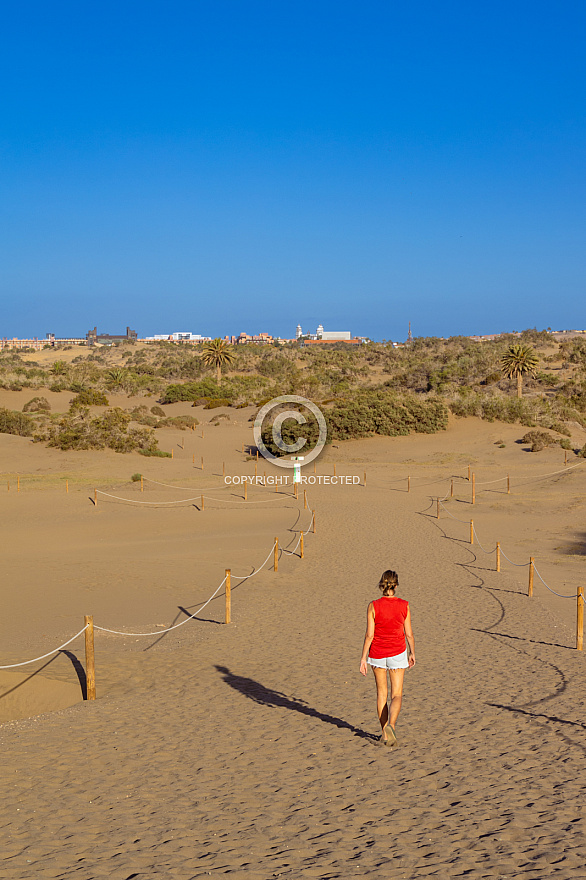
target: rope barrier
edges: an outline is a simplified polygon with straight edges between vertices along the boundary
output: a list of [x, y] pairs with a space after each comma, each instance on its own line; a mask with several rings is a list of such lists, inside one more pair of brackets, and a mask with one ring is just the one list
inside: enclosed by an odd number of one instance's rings
[[[274, 501], [275, 497], [274, 495], [270, 498], [256, 500], [256, 501], [246, 499], [236, 499], [238, 498], [230, 499], [218, 499], [203, 493], [206, 500], [212, 500], [221, 503], [239, 503], [246, 504], [269, 503]], [[287, 495], [279, 492], [280, 496], [279, 500], [292, 497], [291, 495]]]
[[501, 552], [502, 556], [506, 559], [513, 565], [517, 567], [526, 567], [530, 565], [531, 564], [530, 562], [526, 563], [516, 563], [511, 560], [510, 559], [504, 552], [501, 547]]
[[[181, 499], [170, 501], [143, 501], [124, 498], [120, 496], [116, 496], [101, 490], [95, 490], [98, 494], [132, 504], [151, 505], [176, 505], [200, 500], [203, 493], [207, 500], [213, 500], [219, 503], [241, 503], [246, 504], [269, 503], [275, 500], [274, 496], [266, 499], [252, 500], [247, 500], [234, 498], [230, 499], [217, 499], [205, 494], [205, 492], [191, 498]], [[291, 496], [284, 493], [280, 493], [280, 499], [290, 498]]]
[[129, 499], [107, 493], [101, 490], [96, 490], [97, 493], [114, 499], [133, 504], [168, 505], [186, 503], [198, 500], [201, 498], [201, 493], [192, 498], [175, 500], [176, 501], [138, 501], [133, 499]]
[[271, 549], [265, 560], [259, 568], [255, 571], [248, 575], [239, 576], [235, 574], [233, 576], [235, 579], [243, 581], [249, 579], [253, 577], [261, 571], [267, 563], [274, 551], [275, 545], [274, 541]]
[[0, 669], [10, 669], [27, 665], [44, 659], [58, 652], [71, 643], [81, 635], [84, 633], [88, 625], [87, 623], [79, 632], [59, 647], [39, 657], [19, 663], [0, 666]]
[[442, 500], [440, 500], [440, 502], [441, 506], [448, 515], [453, 519], [459, 522], [466, 523], [464, 524], [469, 524], [469, 520], [463, 520], [454, 516], [445, 506]]
[[[156, 481], [146, 477], [142, 478], [147, 482], [148, 482], [170, 488], [181, 490], [190, 491], [194, 490], [199, 487], [192, 486], [188, 487], [175, 486], [171, 484], [167, 484], [159, 481]], [[204, 491], [208, 488], [220, 490], [224, 489], [233, 488], [229, 484], [224, 486], [220, 486], [204, 487], [203, 490]]]
[[558, 593], [554, 590], [545, 582], [534, 564], [534, 571], [537, 575], [543, 584], [550, 592], [559, 597], [564, 598], [568, 598], [572, 599], [576, 598], [575, 594], [566, 595]]
[[491, 555], [496, 552], [496, 546], [493, 550], [489, 551], [488, 551], [484, 548], [479, 539], [477, 533], [475, 526], [473, 525], [472, 527], [474, 535], [475, 535], [479, 546], [485, 554], [490, 555]]
[[495, 480], [488, 481], [484, 481], [476, 483], [477, 486], [482, 485], [486, 485], [493, 484], [497, 482], [506, 480], [508, 476], [503, 476], [503, 477], [495, 479]]
[[222, 581], [206, 602], [198, 610], [181, 622], [165, 629], [160, 629], [154, 632], [144, 633], [132, 633], [120, 631], [117, 631], [94, 624], [95, 629], [113, 634], [133, 637], [162, 635], [180, 627], [195, 617], [204, 610], [207, 606], [215, 597], [226, 581], [226, 576]]
[[[227, 574], [222, 581], [205, 602], [197, 611], [187, 617], [182, 621], [169, 627], [151, 632], [131, 632], [119, 631], [104, 627], [94, 623], [93, 628], [102, 632], [129, 637], [148, 637], [164, 635], [182, 626], [199, 615], [211, 602], [226, 583], [227, 579]], [[18, 663], [6, 665], [0, 665], [0, 670], [17, 668], [37, 662], [57, 653], [74, 641], [85, 632], [90, 624], [86, 623], [80, 631], [60, 646], [36, 658]], [[255, 571], [246, 575], [233, 575], [233, 577], [242, 582], [250, 579], [259, 573], [266, 565], [274, 551], [277, 542], [275, 541], [261, 566]], [[314, 522], [315, 515], [313, 511], [310, 522], [306, 531], [301, 530], [297, 543], [292, 551], [282, 550], [292, 556], [298, 547], [302, 535], [308, 534]], [[109, 497], [118, 497], [96, 490]], [[182, 503], [180, 502], [166, 502], [170, 503]], [[128, 499], [120, 499], [124, 501]]]

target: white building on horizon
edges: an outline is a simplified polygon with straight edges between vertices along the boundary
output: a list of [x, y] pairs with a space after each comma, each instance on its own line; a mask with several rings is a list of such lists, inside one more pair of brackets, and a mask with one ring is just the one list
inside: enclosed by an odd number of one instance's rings
[[198, 343], [211, 341], [211, 337], [192, 333], [187, 331], [183, 332], [178, 331], [170, 334], [157, 334], [150, 337], [146, 337], [140, 341], [149, 342], [163, 341], [178, 342]]
[[[352, 338], [351, 331], [325, 331], [323, 325], [319, 324], [315, 334], [307, 334], [305, 338], [311, 340], [338, 341], [348, 341]], [[304, 339], [304, 335], [300, 324], [298, 324], [296, 330], [296, 340]]]

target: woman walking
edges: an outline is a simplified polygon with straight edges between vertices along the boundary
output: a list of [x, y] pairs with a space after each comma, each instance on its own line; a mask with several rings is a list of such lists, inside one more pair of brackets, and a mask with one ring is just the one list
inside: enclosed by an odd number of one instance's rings
[[[408, 601], [394, 595], [399, 582], [397, 572], [387, 569], [380, 578], [379, 587], [383, 594], [381, 598], [370, 602], [367, 612], [367, 625], [359, 671], [366, 677], [368, 663], [373, 669], [377, 691], [377, 711], [382, 729], [381, 742], [388, 746], [395, 746], [397, 742], [395, 727], [401, 709], [404, 673], [405, 669], [415, 666], [414, 640]], [[388, 696], [387, 670], [391, 681], [391, 704], [389, 713]]]

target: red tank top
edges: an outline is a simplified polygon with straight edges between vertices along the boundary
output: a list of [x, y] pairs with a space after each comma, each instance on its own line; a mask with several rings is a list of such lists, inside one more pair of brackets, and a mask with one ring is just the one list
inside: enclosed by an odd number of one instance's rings
[[408, 610], [408, 601], [397, 597], [381, 597], [373, 602], [375, 617], [375, 631], [373, 640], [369, 650], [369, 656], [375, 659], [396, 656], [406, 651], [406, 641], [404, 631], [404, 624]]

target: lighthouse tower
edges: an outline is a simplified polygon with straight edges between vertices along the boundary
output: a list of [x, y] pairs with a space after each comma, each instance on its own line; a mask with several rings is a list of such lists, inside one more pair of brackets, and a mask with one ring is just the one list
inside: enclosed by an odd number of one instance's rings
[[298, 324], [296, 328], [296, 332], [295, 336], [297, 340], [301, 339], [303, 334], [302, 329], [300, 324]]

